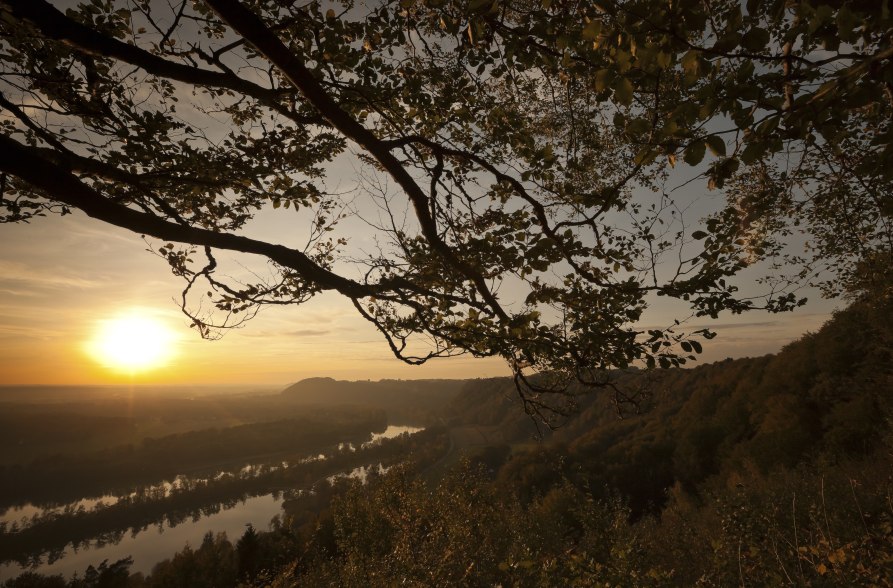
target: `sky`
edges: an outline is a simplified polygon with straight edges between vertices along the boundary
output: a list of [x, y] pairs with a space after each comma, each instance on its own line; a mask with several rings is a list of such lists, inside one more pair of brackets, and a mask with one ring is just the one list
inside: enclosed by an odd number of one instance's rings
[[[139, 383], [168, 384], [202, 383], [213, 384], [287, 384], [312, 375], [351, 379], [410, 378], [492, 376], [507, 373], [501, 361], [455, 359], [449, 363], [412, 369], [393, 358], [385, 344], [347, 302], [336, 296], [323, 295], [302, 306], [265, 309], [242, 329], [229, 331], [221, 340], [203, 341], [180, 310], [176, 300], [183, 286], [179, 278], [172, 276], [165, 261], [147, 252], [147, 244], [137, 235], [103, 224], [78, 213], [64, 217], [47, 217], [26, 225], [0, 225], [0, 384], [72, 384]], [[135, 374], [108, 368], [93, 358], [86, 347], [105, 321], [133, 313], [161, 322], [172, 332], [174, 350], [165, 366]]]
[[[416, 378], [464, 378], [509, 375], [502, 360], [464, 357], [433, 361], [423, 366], [407, 366], [393, 357], [381, 336], [339, 296], [324, 293], [303, 306], [266, 308], [243, 328], [227, 332], [219, 341], [204, 341], [191, 329], [176, 300], [184, 284], [171, 273], [165, 261], [147, 252], [147, 245], [139, 236], [77, 214], [39, 219], [29, 224], [0, 224], [0, 384], [258, 384], [283, 386], [306, 377], [325, 376], [347, 379]], [[749, 314], [744, 316], [721, 316], [717, 321], [692, 320], [690, 329], [711, 327], [719, 337], [706, 343], [702, 361], [772, 353], [806, 332], [818, 329], [835, 306], [812, 292], [810, 305], [786, 315]], [[126, 316], [137, 316], [163, 327], [169, 334], [164, 361], [139, 372], [113, 365], [89, 350], [103, 328]], [[252, 227], [256, 234], [291, 245], [301, 244], [294, 218], [265, 211]], [[640, 327], [665, 326], [688, 313], [665, 299], [656, 299]], [[353, 248], [373, 247], [372, 236], [359, 222], [347, 227]], [[350, 177], [352, 163], [335, 161], [329, 177]], [[356, 184], [330, 185], [331, 191], [352, 190]], [[188, 98], [179, 113], [189, 119]]]
[[[407, 366], [395, 359], [375, 331], [340, 296], [324, 294], [302, 306], [267, 308], [241, 329], [229, 331], [218, 341], [202, 340], [179, 309], [177, 299], [182, 288], [181, 280], [171, 274], [165, 261], [149, 253], [141, 237], [77, 213], [63, 217], [46, 217], [27, 224], [0, 224], [0, 384], [242, 384], [285, 385], [307, 377], [325, 376], [343, 379], [422, 378], [466, 378], [508, 375], [502, 360], [463, 358], [433, 361], [424, 366]], [[780, 315], [753, 313], [739, 317], [721, 316], [718, 321], [692, 320], [691, 327], [711, 326], [719, 337], [706, 343], [702, 361], [714, 361], [729, 357], [754, 356], [776, 351], [805, 332], [817, 330], [828, 317], [834, 305], [813, 295], [810, 304], [796, 312]], [[170, 353], [163, 365], [140, 372], [112, 368], [89, 353], [88, 346], [105, 323], [133, 313], [163, 324], [171, 332]], [[671, 321], [676, 309], [656, 304], [646, 319], [659, 323]]]

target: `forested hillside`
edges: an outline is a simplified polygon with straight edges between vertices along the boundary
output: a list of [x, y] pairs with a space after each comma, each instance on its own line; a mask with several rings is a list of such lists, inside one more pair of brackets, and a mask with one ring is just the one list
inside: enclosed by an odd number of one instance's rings
[[451, 405], [454, 429], [473, 426], [503, 446], [484, 448], [433, 488], [417, 479], [410, 469], [391, 473], [375, 485], [354, 488], [333, 503], [330, 545], [311, 559], [306, 556], [277, 578], [280, 586], [308, 583], [360, 585], [365, 577], [380, 585], [402, 580], [421, 585], [522, 585], [724, 586], [741, 585], [887, 586], [893, 584], [893, 462], [891, 458], [890, 401], [893, 384], [890, 306], [883, 302], [874, 305], [858, 304], [834, 317], [820, 332], [806, 336], [773, 356], [725, 361], [688, 370], [617, 374], [617, 384], [638, 391], [647, 377], [651, 408], [640, 415], [617, 419], [607, 398], [596, 398], [581, 408], [581, 414], [531, 449], [529, 420], [511, 410], [511, 383], [506, 380], [471, 381]]
[[346, 381], [330, 378], [317, 377], [304, 379], [283, 390], [282, 395], [289, 401], [296, 404], [327, 406], [351, 405], [366, 406], [387, 411], [392, 421], [411, 420], [428, 420], [433, 412], [439, 412], [466, 383], [462, 380], [434, 379], [419, 380]]
[[[555, 432], [543, 431], [546, 444], [534, 451], [514, 451], [499, 473], [523, 489], [549, 483], [556, 474], [543, 453], [561, 455], [565, 475], [578, 470], [589, 480], [619, 492], [637, 512], [658, 508], [665, 502], [668, 489], [677, 484], [695, 495], [701, 483], [715, 476], [723, 479], [753, 470], [763, 473], [818, 458], [834, 460], [844, 456], [866, 455], [875, 451], [889, 424], [893, 372], [891, 368], [891, 315], [882, 308], [859, 305], [837, 314], [823, 329], [786, 346], [780, 353], [756, 358], [731, 359], [694, 368], [615, 374], [617, 385], [631, 391], [648, 390], [641, 414], [618, 418], [608, 397], [595, 395], [586, 396], [579, 413]], [[514, 408], [510, 379], [471, 380], [450, 406], [454, 423], [479, 427], [506, 445], [522, 444], [538, 431], [529, 418]]]

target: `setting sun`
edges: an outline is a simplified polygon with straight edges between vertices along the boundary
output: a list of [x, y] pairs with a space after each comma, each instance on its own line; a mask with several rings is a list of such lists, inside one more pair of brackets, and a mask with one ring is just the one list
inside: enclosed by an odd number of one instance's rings
[[111, 369], [130, 372], [140, 372], [150, 370], [161, 366], [167, 362], [173, 354], [174, 335], [161, 321], [147, 315], [132, 313], [107, 320], [100, 324], [95, 336], [88, 345], [89, 354], [98, 362]]

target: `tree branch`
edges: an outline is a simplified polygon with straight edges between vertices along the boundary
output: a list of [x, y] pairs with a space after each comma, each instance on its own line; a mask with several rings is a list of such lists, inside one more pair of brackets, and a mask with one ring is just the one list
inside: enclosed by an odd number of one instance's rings
[[193, 85], [199, 85], [214, 88], [225, 88], [251, 97], [282, 115], [299, 124], [324, 124], [322, 120], [297, 115], [278, 101], [280, 97], [294, 92], [262, 87], [230, 73], [211, 71], [167, 60], [138, 47], [104, 35], [69, 18], [45, 0], [0, 0], [0, 10], [7, 11], [15, 18], [29, 22], [48, 38], [64, 43], [79, 51], [101, 57], [111, 57], [138, 67], [153, 75]]
[[4, 155], [0, 160], [0, 170], [20, 178], [48, 195], [51, 199], [79, 209], [91, 217], [131, 231], [167, 240], [265, 256], [279, 265], [292, 269], [323, 290], [333, 290], [350, 297], [372, 296], [382, 293], [382, 285], [365, 285], [345, 278], [317, 265], [304, 252], [242, 236], [173, 223], [110, 201], [62, 167], [45, 159], [38, 149], [25, 146], [8, 137], [0, 135], [0, 150]]
[[438, 233], [436, 222], [430, 214], [427, 196], [383, 141], [355, 120], [330, 97], [298, 56], [288, 49], [282, 41], [253, 13], [236, 0], [207, 0], [207, 4], [231, 27], [242, 36], [274, 65], [335, 128], [362, 147], [389, 173], [408, 196], [419, 221], [422, 233], [434, 251], [472, 283], [497, 316], [505, 322], [510, 318], [489, 288], [484, 277], [456, 254], [449, 245], [442, 240]]

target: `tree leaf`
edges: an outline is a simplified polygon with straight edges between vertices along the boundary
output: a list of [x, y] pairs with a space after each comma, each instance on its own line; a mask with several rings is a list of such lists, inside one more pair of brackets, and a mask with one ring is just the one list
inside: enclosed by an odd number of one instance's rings
[[760, 141], [753, 141], [748, 143], [741, 155], [740, 160], [746, 165], [750, 165], [759, 159], [765, 151], [765, 144]]
[[592, 41], [596, 40], [601, 32], [602, 28], [602, 22], [599, 20], [592, 20], [582, 29], [581, 36], [585, 39]]
[[651, 126], [650, 122], [647, 119], [639, 117], [628, 121], [626, 130], [632, 137], [637, 139], [650, 130]]
[[634, 89], [631, 81], [625, 77], [620, 77], [616, 82], [614, 86], [614, 95], [616, 100], [622, 105], [627, 106], [632, 103]]
[[607, 88], [611, 79], [612, 75], [612, 71], [608, 69], [602, 69], [597, 71], [594, 77], [594, 87], [597, 92], [600, 92]]
[[713, 155], [719, 157], [724, 157], [726, 154], [726, 144], [722, 137], [715, 135], [708, 135], [705, 139], [708, 148]]
[[648, 146], [645, 146], [638, 151], [634, 159], [634, 163], [638, 165], [647, 165], [653, 162], [656, 158], [658, 153], [655, 149]]
[[705, 154], [706, 144], [703, 140], [696, 140], [689, 145], [685, 150], [684, 159], [685, 162], [692, 166], [696, 166], [702, 161]]
[[741, 45], [747, 50], [755, 52], [760, 51], [766, 47], [770, 40], [770, 33], [765, 29], [756, 27], [747, 31], [742, 38]]

